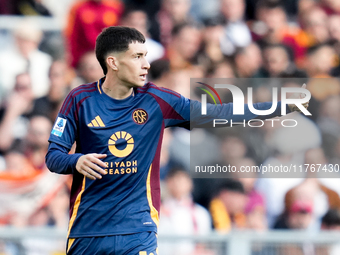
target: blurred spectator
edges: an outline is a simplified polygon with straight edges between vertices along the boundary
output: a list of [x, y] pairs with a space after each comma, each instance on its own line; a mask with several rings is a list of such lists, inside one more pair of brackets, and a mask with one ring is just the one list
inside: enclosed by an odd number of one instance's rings
[[[199, 129], [193, 129], [190, 134], [191, 147], [190, 148], [190, 161], [191, 165], [199, 166], [204, 165], [215, 165], [226, 166], [230, 165], [232, 166], [245, 158], [247, 151], [247, 147], [242, 138], [235, 134], [230, 134], [230, 129], [223, 132], [228, 132], [229, 134], [221, 133], [220, 135], [224, 139], [215, 139], [219, 137], [213, 135], [205, 130]], [[216, 194], [216, 187], [223, 186], [225, 182], [225, 178], [235, 178], [230, 172], [223, 173], [216, 173], [210, 178], [197, 178], [194, 180], [195, 186], [194, 192], [195, 200], [207, 208], [209, 208], [209, 204]], [[202, 154], [202, 147], [206, 148]]]
[[196, 1], [192, 1], [191, 8], [191, 13], [196, 20], [205, 22], [204, 21], [204, 20], [209, 19], [216, 17], [219, 13], [220, 4], [220, 0], [212, 0], [208, 2], [204, 0], [194, 0]]
[[70, 88], [66, 78], [67, 66], [65, 62], [61, 61], [54, 61], [51, 66], [49, 73], [50, 83], [50, 87], [47, 95], [46, 96], [35, 99], [33, 108], [31, 114], [32, 116], [36, 115], [40, 115], [44, 116], [48, 118], [53, 122], [56, 118], [58, 112], [62, 102], [66, 96]]
[[32, 16], [51, 16], [51, 14], [49, 10], [45, 7], [42, 0], [19, 0], [16, 6], [17, 10], [15, 14], [19, 15]]
[[104, 76], [102, 69], [97, 59], [94, 51], [89, 51], [82, 55], [77, 65], [77, 70], [76, 68], [77, 76], [72, 82], [71, 88], [74, 88], [82, 84], [85, 84], [94, 82], [98, 80]]
[[306, 40], [307, 38], [307, 45], [305, 46], [309, 47], [318, 44], [327, 42], [330, 38], [328, 27], [327, 28], [328, 23], [328, 19], [327, 15], [324, 10], [323, 11], [320, 7], [314, 6], [310, 8], [309, 8], [302, 12], [301, 13], [300, 22], [301, 20], [301, 27], [302, 27], [305, 32], [306, 30], [307, 35]]
[[322, 218], [321, 230], [326, 230], [339, 231], [340, 229], [340, 213], [339, 209], [331, 209], [327, 211], [327, 212]]
[[252, 27], [253, 35], [254, 39], [258, 41], [258, 42], [262, 49], [267, 44], [277, 44], [281, 43], [291, 48], [293, 53], [294, 59], [298, 66], [301, 66], [301, 62], [305, 54], [305, 49], [311, 45], [306, 40], [306, 33], [301, 29], [288, 23], [286, 13], [281, 1], [269, 1], [263, 0], [258, 2], [256, 13], [258, 21], [254, 23]]
[[149, 30], [152, 38], [157, 41], [161, 43], [166, 49], [171, 42], [172, 31], [176, 26], [180, 24], [189, 22], [189, 23], [193, 22], [193, 18], [190, 16], [189, 12], [191, 4], [191, 0], [162, 0], [160, 9], [158, 13], [154, 17], [154, 19], [150, 20], [150, 26]]
[[23, 178], [27, 178], [37, 176], [38, 172], [33, 166], [29, 160], [25, 157], [24, 153], [18, 150], [13, 149], [9, 151], [5, 154], [5, 158], [6, 168], [2, 173], [1, 171], [1, 177], [2, 179]]
[[166, 50], [166, 56], [170, 62], [170, 66], [172, 70], [179, 70], [187, 68], [191, 66], [195, 62], [195, 58], [197, 55], [201, 42], [201, 32], [195, 25], [187, 23], [183, 23], [174, 27], [172, 31], [172, 35], [171, 42]]
[[[308, 119], [298, 114], [291, 114], [290, 117], [296, 120], [299, 124], [294, 128], [289, 128], [279, 127], [275, 128], [267, 139], [267, 143], [270, 147], [273, 155], [265, 160], [262, 164], [264, 166], [279, 166], [300, 165], [304, 163], [304, 154], [306, 150], [313, 148], [320, 147], [321, 143], [321, 136], [319, 131], [314, 123]], [[277, 216], [281, 214], [284, 208], [284, 197], [287, 191], [300, 183], [305, 179], [305, 172], [295, 172], [288, 176], [285, 174], [281, 175], [277, 173], [267, 173], [262, 176], [266, 178], [259, 179], [256, 185], [257, 190], [264, 196], [266, 204], [268, 224], [272, 226]]]
[[[231, 62], [227, 60], [225, 60], [210, 66], [212, 67], [207, 71], [207, 76], [210, 78], [235, 78], [235, 75], [233, 66]], [[230, 94], [229, 92], [225, 92], [224, 94]], [[228, 101], [228, 102], [233, 100], [225, 100]]]
[[[319, 199], [319, 204], [315, 203], [315, 210], [318, 214], [318, 219], [324, 214], [326, 210], [322, 211], [322, 199], [326, 200], [329, 209], [333, 209], [340, 208], [340, 188], [338, 184], [338, 180], [336, 178], [338, 178], [338, 173], [331, 172], [328, 164], [329, 162], [325, 155], [323, 148], [314, 148], [309, 150], [305, 154], [305, 163], [311, 166], [318, 166], [319, 163], [323, 167], [323, 171], [319, 171], [319, 172], [309, 169], [308, 177], [313, 178], [317, 177], [317, 183], [320, 191], [322, 191], [326, 197]], [[328, 173], [324, 171], [326, 166], [330, 170]], [[334, 176], [335, 178], [329, 178]]]
[[[284, 212], [278, 220], [274, 228], [279, 229], [294, 230], [307, 231], [315, 220], [316, 220], [316, 216], [314, 212], [316, 207], [314, 204], [315, 197], [318, 189], [316, 179], [309, 179], [304, 182], [297, 187], [288, 192], [286, 198], [286, 207]], [[299, 255], [310, 254], [328, 254], [324, 252], [323, 247], [318, 247], [317, 245], [307, 241], [301, 244], [293, 244], [287, 245], [280, 247], [281, 253], [279, 254], [295, 254]], [[291, 201], [287, 197], [291, 197], [292, 195]]]
[[[323, 216], [322, 221], [321, 230], [326, 231], [336, 231], [336, 232], [340, 230], [340, 214], [339, 209], [331, 209], [327, 211], [327, 213]], [[324, 252], [323, 254], [327, 254], [326, 253], [330, 255], [335, 255], [339, 254], [340, 250], [340, 248], [339, 244], [334, 244], [325, 251]]]
[[220, 0], [220, 8], [222, 16], [225, 21], [224, 31], [224, 35], [221, 39], [221, 46], [222, 52], [226, 55], [232, 55], [238, 47], [244, 47], [248, 46], [251, 42], [252, 38], [251, 37], [250, 31], [248, 27], [244, 21], [245, 9], [245, 0]]
[[279, 218], [278, 222], [275, 224], [274, 229], [288, 229], [303, 230], [307, 229], [310, 224], [312, 220], [313, 205], [312, 203], [301, 200], [302, 201], [296, 201], [292, 204], [291, 208], [289, 208], [287, 212], [286, 211], [282, 217], [283, 218]]
[[[332, 180], [329, 184], [327, 178], [323, 178], [322, 182], [314, 177], [322, 177], [322, 172], [313, 169], [313, 166], [318, 166], [317, 164], [324, 166], [328, 164], [321, 148], [317, 148], [306, 151], [304, 163], [309, 166], [306, 180], [287, 191], [285, 197], [285, 209], [282, 215], [277, 221], [276, 227], [281, 228], [285, 226], [289, 228], [296, 228], [295, 224], [303, 224], [303, 221], [289, 223], [289, 212], [294, 209], [294, 205], [297, 204], [296, 207], [309, 205], [311, 207], [308, 211], [311, 215], [309, 224], [304, 226], [304, 228], [308, 228], [315, 231], [320, 229], [321, 217], [325, 214], [328, 209], [333, 209], [340, 208], [340, 197], [335, 191], [331, 189], [332, 185]], [[294, 226], [289, 226], [290, 223]]]
[[[286, 193], [285, 198], [285, 208], [282, 215], [278, 218], [276, 223], [274, 226], [275, 229], [311, 229], [315, 230], [320, 228], [319, 222], [318, 222], [325, 213], [327, 211], [328, 207], [332, 207], [332, 200], [329, 199], [332, 197], [327, 194], [333, 194], [328, 192], [326, 187], [320, 185], [317, 179], [313, 178], [308, 178], [301, 183], [291, 189]], [[305, 163], [309, 164], [314, 163], [306, 159]], [[339, 196], [338, 198], [336, 203], [339, 203]]]
[[169, 82], [171, 77], [170, 68], [170, 63], [168, 59], [159, 59], [152, 62], [151, 62], [149, 71], [148, 72], [148, 80], [153, 83], [160, 87], [168, 87], [170, 86], [170, 82]]
[[256, 43], [252, 43], [246, 47], [241, 48], [236, 51], [234, 56], [236, 68], [237, 77], [242, 78], [250, 78], [252, 77], [258, 72], [262, 65], [262, 56], [261, 51], [257, 44]]
[[125, 2], [126, 6], [130, 6], [132, 5], [137, 7], [138, 8], [139, 8], [148, 14], [148, 16], [150, 19], [154, 17], [160, 9], [161, 5], [161, 1], [157, 0], [124, 0], [124, 4]]
[[225, 179], [224, 183], [217, 189], [217, 195], [213, 199], [210, 204], [210, 208], [209, 210], [211, 214], [215, 230], [222, 233], [226, 233], [234, 229], [241, 229], [246, 227], [246, 217], [244, 214], [245, 207], [247, 202], [247, 199], [243, 185], [238, 181], [231, 179]]
[[340, 2], [336, 0], [320, 0], [322, 8], [323, 8], [328, 15], [331, 14], [340, 14]]
[[[39, 211], [39, 209], [47, 205], [57, 192], [64, 184], [66, 180], [64, 176], [51, 175], [45, 165], [45, 157], [48, 146], [48, 139], [52, 124], [46, 117], [38, 116], [34, 116], [30, 121], [27, 135], [16, 149], [10, 151], [5, 155], [6, 169], [0, 173], [0, 187], [1, 192], [0, 199], [2, 206], [0, 210], [0, 222], [3, 224], [10, 224], [23, 227], [29, 225], [31, 221], [38, 220], [38, 218], [32, 219], [33, 215]], [[66, 210], [63, 214], [66, 215]]]
[[180, 70], [171, 70], [170, 76], [170, 80], [167, 86], [166, 87], [171, 89], [181, 94], [185, 97], [189, 98], [191, 94], [191, 78], [203, 78], [205, 73], [204, 71], [205, 71], [203, 67], [202, 66], [193, 64], [193, 65], [188, 66], [188, 68]]
[[16, 10], [17, 1], [15, 0], [4, 0], [0, 2], [0, 14], [3, 15], [11, 15], [15, 14], [15, 8]]
[[168, 129], [165, 129], [163, 134], [163, 138], [161, 147], [160, 162], [160, 179], [163, 180], [165, 179], [168, 174], [169, 170], [170, 171], [173, 164], [172, 159], [170, 155], [169, 148], [172, 138], [172, 131]]
[[[193, 184], [191, 179], [187, 172], [181, 169], [172, 169], [168, 174], [166, 180], [166, 185], [168, 193], [168, 197], [165, 198], [162, 204], [161, 211], [161, 216], [159, 230], [159, 234], [193, 235], [199, 235], [208, 234], [211, 230], [211, 220], [208, 211], [201, 206], [193, 202], [191, 195]], [[159, 249], [162, 254], [196, 254], [195, 251], [200, 247], [195, 247], [194, 243], [182, 241], [184, 242], [179, 242], [175, 245], [173, 244], [166, 249], [160, 245]]]
[[330, 36], [331, 40], [333, 40], [333, 46], [335, 49], [338, 55], [340, 55], [340, 28], [338, 24], [340, 23], [340, 15], [333, 15], [328, 18], [328, 24]]
[[148, 19], [147, 13], [140, 9], [136, 9], [131, 7], [130, 8], [128, 7], [123, 14], [121, 20], [121, 25], [135, 28], [141, 32], [145, 37], [145, 44], [148, 51], [146, 58], [148, 61], [150, 63], [162, 57], [163, 57], [165, 51], [162, 45], [156, 41], [150, 38], [148, 31], [149, 20]]
[[[57, 0], [59, 1], [51, 0], [41, 0], [44, 5], [51, 13], [53, 17], [57, 24], [60, 24], [63, 29], [66, 26], [67, 22], [67, 18], [71, 7], [74, 3], [77, 0]], [[63, 35], [62, 38], [63, 39], [64, 39]]]
[[[337, 63], [340, 56], [340, 26], [338, 25], [340, 22], [340, 15], [333, 15], [329, 17], [328, 22], [329, 20], [328, 25], [330, 33], [331, 40], [331, 44], [337, 56], [336, 61]], [[340, 67], [339, 63], [336, 64], [338, 65], [331, 70], [331, 75], [335, 77], [340, 77]]]
[[35, 16], [51, 16], [51, 14], [48, 9], [49, 8], [46, 8], [42, 0], [4, 0], [0, 2], [0, 14], [11, 15], [16, 15]]
[[[340, 166], [340, 138], [338, 138], [335, 142], [335, 146], [330, 148], [325, 148], [325, 154], [326, 152], [328, 157], [330, 154], [329, 162], [333, 164], [339, 164]], [[331, 145], [334, 145], [334, 141], [332, 141]]]
[[[292, 0], [287, 0], [283, 1], [279, 0], [266, 0], [267, 2], [276, 3], [282, 3], [283, 6], [289, 18], [294, 19], [297, 14], [298, 10], [298, 5], [302, 2], [305, 0], [298, 0], [300, 1]], [[261, 0], [246, 0], [246, 6], [247, 4], [246, 13], [247, 19], [254, 20], [255, 18], [256, 8], [258, 4]], [[313, 1], [314, 3], [314, 0], [306, 0], [309, 1]]]
[[260, 39], [259, 43], [260, 43], [261, 47], [268, 43], [273, 44], [281, 43], [285, 35], [289, 33], [291, 28], [287, 22], [287, 18], [285, 10], [281, 4], [281, 2], [275, 1], [268, 1], [264, 0], [258, 2], [256, 9], [256, 17], [258, 22], [253, 25], [253, 30], [255, 39]]
[[31, 79], [28, 73], [23, 73], [16, 76], [16, 80], [13, 92], [9, 96], [5, 105], [0, 111], [0, 151], [4, 152], [9, 149], [13, 146], [13, 142], [17, 139], [22, 139], [26, 135], [28, 124], [28, 118], [33, 106], [33, 100], [34, 100], [32, 88], [32, 84]]
[[0, 52], [0, 73], [2, 74], [0, 77], [0, 84], [5, 90], [6, 94], [9, 94], [15, 83], [15, 79], [16, 75], [25, 72], [30, 74], [32, 81], [32, 87], [35, 98], [46, 94], [48, 90], [48, 73], [52, 60], [50, 56], [38, 50], [38, 46], [42, 37], [42, 32], [32, 23], [27, 21], [20, 24], [18, 28], [14, 32], [15, 44], [9, 48]]
[[[244, 212], [247, 218], [246, 227], [247, 229], [251, 229], [259, 231], [264, 231], [268, 229], [265, 204], [263, 196], [255, 189], [255, 184], [257, 180], [256, 176], [257, 172], [253, 172], [243, 173], [237, 172], [233, 173], [235, 178], [242, 183], [244, 189], [247, 196], [247, 201]], [[234, 164], [238, 170], [242, 167], [252, 167], [256, 165], [255, 161], [250, 158], [244, 158], [236, 161]]]
[[[326, 100], [324, 100], [321, 106], [320, 112], [321, 112], [318, 122], [318, 124], [323, 134], [324, 141], [323, 141], [327, 148], [333, 148], [334, 150], [335, 148], [335, 144], [338, 138], [339, 138], [340, 130], [340, 97], [339, 95], [329, 96]], [[327, 150], [327, 152], [332, 153], [333, 150], [331, 149], [331, 151]], [[332, 145], [328, 143], [331, 142], [333, 146]]]
[[217, 18], [213, 18], [206, 21], [204, 26], [202, 30], [202, 43], [201, 48], [199, 54], [199, 63], [209, 68], [210, 64], [211, 65], [217, 64], [224, 60], [224, 56], [221, 47], [221, 40], [223, 36], [223, 28], [222, 19]]
[[[318, 44], [308, 49], [306, 62], [306, 70], [309, 76], [309, 77], [316, 78], [327, 78], [331, 77], [330, 74], [332, 69], [335, 65], [336, 55], [336, 53], [332, 47], [328, 44]], [[308, 88], [311, 89], [311, 87]]]
[[79, 60], [86, 52], [94, 50], [96, 38], [103, 28], [110, 26], [118, 25], [123, 9], [123, 3], [119, 0], [114, 1], [106, 0], [87, 0], [76, 2], [72, 7], [69, 14], [66, 32], [67, 45], [69, 50], [69, 61], [73, 67], [77, 67]]
[[222, 142], [220, 147], [221, 157], [221, 158], [224, 163], [224, 165], [232, 164], [232, 165], [239, 160], [245, 157], [245, 156], [247, 152], [247, 147], [245, 143], [240, 137], [231, 135], [231, 136], [226, 137]]
[[292, 77], [304, 77], [307, 75], [296, 68], [295, 64], [291, 60], [290, 54], [288, 49], [286, 45], [280, 44], [268, 44], [263, 50], [264, 69], [263, 67], [256, 76], [263, 78], [274, 77], [278, 77], [288, 75]]
[[[200, 165], [204, 165], [208, 162], [216, 162], [219, 157], [220, 152], [218, 150], [218, 146], [219, 142], [216, 136], [213, 135], [205, 130], [201, 129], [194, 129], [189, 132], [188, 130], [177, 128], [173, 130], [173, 138], [170, 145], [170, 151], [171, 157], [173, 157], [175, 162], [182, 166], [187, 170], [190, 171], [190, 164]], [[190, 161], [187, 159], [191, 157]], [[201, 153], [203, 149], [204, 153]], [[200, 192], [204, 192], [203, 190]]]
[[33, 116], [30, 120], [26, 137], [22, 142], [22, 147], [26, 157], [31, 163], [35, 169], [39, 169], [41, 170], [46, 168], [45, 163], [45, 156], [47, 152], [48, 146], [49, 145], [48, 141], [51, 129], [52, 129], [52, 123], [47, 117], [41, 116]]
[[[285, 196], [285, 206], [282, 214], [277, 218], [273, 228], [276, 229], [305, 229], [309, 228], [316, 219], [315, 211], [314, 210], [317, 197], [318, 189], [318, 185], [315, 179], [305, 179], [305, 180], [289, 190]], [[322, 204], [321, 210], [324, 210], [324, 204]]]
[[11, 154], [6, 154], [5, 158], [6, 160], [6, 168], [10, 169], [15, 169], [12, 164], [9, 168], [8, 162], [15, 162], [8, 160], [10, 155], [13, 155], [13, 150], [18, 153], [21, 152], [25, 157], [28, 162], [36, 171], [40, 171], [46, 168], [45, 163], [45, 157], [49, 143], [48, 142], [49, 135], [52, 128], [52, 122], [44, 116], [36, 116], [34, 117], [30, 118], [26, 136], [18, 143], [8, 152]]

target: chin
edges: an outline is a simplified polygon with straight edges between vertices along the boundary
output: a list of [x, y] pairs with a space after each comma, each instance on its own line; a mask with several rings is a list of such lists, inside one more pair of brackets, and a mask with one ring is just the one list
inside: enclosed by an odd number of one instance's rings
[[136, 83], [135, 82], [134, 87], [143, 87], [144, 86], [146, 82], [141, 82], [140, 83]]

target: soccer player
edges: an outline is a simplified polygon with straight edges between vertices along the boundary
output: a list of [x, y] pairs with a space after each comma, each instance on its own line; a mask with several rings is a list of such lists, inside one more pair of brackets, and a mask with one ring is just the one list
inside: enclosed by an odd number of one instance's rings
[[[145, 57], [147, 53], [144, 36], [136, 29], [124, 27], [108, 27], [98, 37], [96, 43], [96, 56], [106, 76], [96, 82], [79, 86], [70, 92], [63, 104], [51, 133], [49, 150], [46, 156], [47, 167], [53, 172], [61, 174], [74, 174], [70, 200], [70, 219], [68, 233], [67, 254], [108, 254], [157, 255], [157, 228], [159, 221], [160, 194], [159, 163], [163, 129], [174, 125], [190, 129], [190, 118], [192, 126], [201, 126], [216, 117], [237, 120], [258, 118], [245, 107], [245, 116], [232, 116], [232, 104], [225, 104], [217, 106], [208, 104], [209, 117], [200, 118], [201, 104], [197, 101], [192, 101], [170, 90], [158, 87], [151, 83], [146, 83], [146, 76], [150, 66]], [[258, 103], [255, 107], [261, 110], [270, 108], [272, 103]], [[67, 154], [76, 141], [76, 154]], [[279, 115], [280, 102], [276, 111], [267, 118]]]

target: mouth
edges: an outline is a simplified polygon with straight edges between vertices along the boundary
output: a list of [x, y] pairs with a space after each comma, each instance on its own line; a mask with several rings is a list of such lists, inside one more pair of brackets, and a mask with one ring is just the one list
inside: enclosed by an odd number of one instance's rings
[[146, 80], [146, 78], [147, 74], [142, 74], [144, 75], [140, 75], [140, 76], [142, 80]]

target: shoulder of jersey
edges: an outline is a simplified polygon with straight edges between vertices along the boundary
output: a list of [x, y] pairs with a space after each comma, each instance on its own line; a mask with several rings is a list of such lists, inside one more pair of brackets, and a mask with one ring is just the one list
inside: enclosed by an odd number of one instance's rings
[[76, 103], [80, 105], [83, 102], [88, 98], [95, 95], [97, 91], [97, 81], [93, 83], [81, 85], [73, 89], [68, 95], [65, 100], [60, 112], [61, 114], [65, 114], [67, 115], [72, 107], [72, 105]]
[[152, 83], [153, 82], [148, 82], [142, 87], [137, 89], [138, 93], [142, 94], [144, 93], [153, 94], [159, 96], [175, 96], [179, 98], [182, 96], [178, 93], [174, 91], [163, 87], [159, 87]]
[[97, 82], [93, 82], [95, 83], [84, 84], [79, 86], [75, 88], [70, 92], [68, 96], [70, 96], [78, 101], [85, 97], [91, 96], [95, 95], [98, 90], [97, 87]]

